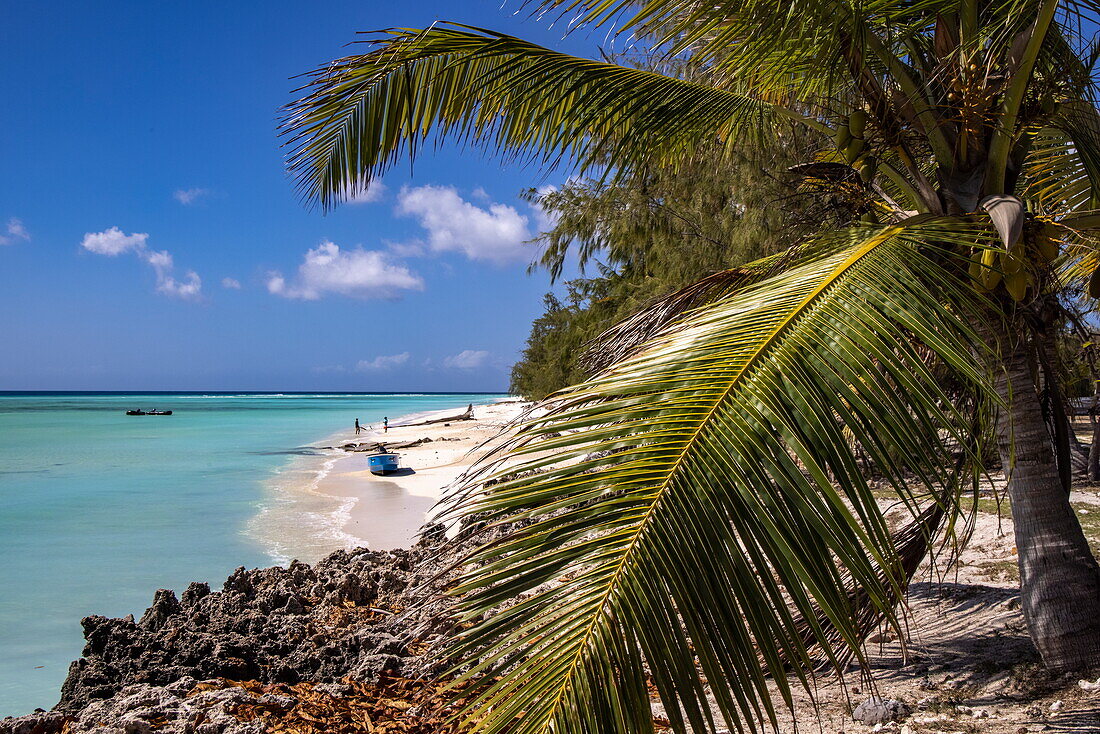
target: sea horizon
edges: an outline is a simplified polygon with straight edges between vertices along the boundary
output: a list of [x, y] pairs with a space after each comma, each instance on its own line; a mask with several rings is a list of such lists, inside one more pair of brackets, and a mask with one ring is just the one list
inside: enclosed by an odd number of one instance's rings
[[[505, 393], [461, 392], [4, 390], [0, 392], [0, 498], [7, 510], [0, 519], [0, 550], [7, 558], [0, 577], [0, 716], [23, 714], [55, 704], [70, 661], [79, 658], [83, 642], [80, 619], [92, 613], [112, 617], [142, 614], [158, 587], [181, 591], [190, 581], [206, 581], [216, 590], [234, 568], [280, 565], [295, 557], [310, 560], [359, 540], [341, 531], [347, 500], [296, 490], [300, 484], [314, 481], [335, 453], [321, 449], [331, 437], [350, 430], [356, 417], [366, 427], [388, 417], [394, 425], [407, 416], [508, 397]], [[173, 416], [125, 416], [130, 408], [172, 409]]]
[[131, 395], [135, 396], [150, 395], [214, 395], [218, 396], [241, 395], [268, 396], [299, 396], [320, 395], [329, 396], [352, 395], [360, 396], [379, 395], [390, 395], [411, 396], [424, 395], [437, 396], [464, 395], [509, 396], [509, 393], [497, 391], [431, 391], [419, 390], [397, 391], [334, 391], [312, 390], [279, 390], [261, 391], [239, 390], [0, 390], [0, 396], [55, 395]]

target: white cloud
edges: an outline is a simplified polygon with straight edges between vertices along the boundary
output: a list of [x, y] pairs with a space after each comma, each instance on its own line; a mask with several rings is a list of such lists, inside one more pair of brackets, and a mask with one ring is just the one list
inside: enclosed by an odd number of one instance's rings
[[173, 257], [166, 251], [144, 251], [141, 255], [146, 262], [154, 268], [159, 276], [170, 272], [174, 266]]
[[166, 251], [151, 251], [145, 250], [138, 254], [155, 270], [157, 281], [157, 291], [167, 295], [187, 300], [197, 299], [201, 294], [201, 279], [194, 270], [187, 271], [184, 280], [177, 281], [173, 275], [174, 263], [171, 254]]
[[280, 271], [269, 272], [267, 287], [270, 293], [291, 299], [316, 300], [330, 292], [356, 298], [396, 299], [402, 290], [423, 290], [423, 280], [403, 266], [392, 261], [387, 253], [361, 249], [343, 250], [331, 241], [325, 241], [317, 247], [307, 251], [297, 273], [296, 281], [290, 284]]
[[286, 297], [293, 297], [286, 294], [286, 282], [284, 277], [277, 271], [270, 271], [268, 277], [267, 284], [267, 288], [270, 293], [278, 295], [286, 295]]
[[387, 191], [387, 187], [379, 180], [375, 179], [370, 181], [366, 187], [358, 186], [350, 188], [346, 188], [342, 193], [341, 200], [347, 204], [358, 205], [362, 204], [373, 203], [381, 200]]
[[242, 287], [240, 282], [236, 279], [229, 277], [224, 277], [221, 281], [222, 287], [226, 289], [234, 289], [238, 290]]
[[207, 196], [212, 192], [207, 189], [198, 187], [187, 189], [178, 189], [173, 193], [173, 197], [180, 203], [184, 205], [190, 205]]
[[102, 232], [96, 233], [86, 233], [81, 243], [82, 248], [94, 253], [113, 257], [131, 251], [141, 252], [145, 250], [148, 234], [142, 233], [125, 234], [117, 227], [112, 227]]
[[484, 350], [464, 350], [458, 354], [447, 357], [443, 360], [443, 365], [448, 368], [465, 369], [472, 369], [480, 367], [486, 364], [489, 356], [489, 352]]
[[415, 240], [405, 243], [401, 243], [387, 242], [386, 244], [390, 252], [400, 257], [423, 257], [426, 253], [424, 243]]
[[158, 272], [158, 279], [157, 290], [162, 293], [187, 300], [191, 300], [199, 298], [201, 294], [201, 279], [194, 270], [188, 270], [184, 281], [177, 281], [174, 277]]
[[174, 264], [171, 254], [166, 251], [144, 251], [138, 254], [155, 270], [157, 281], [157, 291], [175, 297], [186, 299], [196, 299], [201, 293], [201, 279], [194, 271], [188, 270], [183, 281], [177, 281], [173, 276]]
[[16, 217], [12, 217], [8, 221], [5, 228], [6, 235], [0, 235], [0, 245], [13, 244], [17, 238], [28, 242], [31, 238], [22, 221]]
[[194, 270], [187, 271], [183, 280], [177, 280], [174, 276], [174, 261], [172, 255], [166, 250], [158, 251], [147, 249], [148, 233], [136, 233], [126, 234], [117, 227], [112, 227], [102, 232], [85, 234], [81, 244], [83, 248], [96, 254], [113, 257], [130, 252], [152, 267], [156, 276], [156, 291], [170, 296], [187, 300], [197, 300], [201, 295], [201, 279]]
[[398, 196], [397, 215], [414, 216], [427, 232], [427, 245], [435, 252], [460, 251], [473, 260], [486, 260], [500, 264], [521, 260], [529, 255], [529, 249], [522, 244], [531, 238], [527, 216], [520, 214], [515, 208], [502, 204], [490, 204], [484, 209], [463, 199], [454, 187], [427, 185], [413, 188], [403, 187]]
[[403, 365], [409, 360], [410, 355], [407, 351], [402, 353], [393, 355], [381, 355], [369, 360], [361, 360], [357, 363], [356, 368], [359, 372], [384, 370]]

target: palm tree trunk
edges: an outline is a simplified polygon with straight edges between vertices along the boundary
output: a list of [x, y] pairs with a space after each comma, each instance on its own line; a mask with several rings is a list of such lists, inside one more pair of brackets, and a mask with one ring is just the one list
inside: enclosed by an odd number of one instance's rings
[[1092, 482], [1100, 481], [1100, 420], [1094, 415], [1090, 417], [1092, 424], [1092, 442], [1089, 449], [1088, 462], [1088, 479]]
[[1056, 671], [1073, 671], [1100, 667], [1100, 567], [1092, 554], [1061, 481], [1051, 437], [1043, 417], [1024, 344], [1002, 345], [1002, 363], [998, 373], [998, 392], [1009, 407], [1001, 411], [996, 430], [1001, 457], [1012, 457], [1006, 471], [1020, 568], [1022, 609], [1033, 641], [1047, 667]]
[[1088, 413], [1089, 420], [1092, 431], [1092, 439], [1088, 454], [1087, 465], [1087, 476], [1090, 482], [1100, 481], [1100, 369], [1097, 364], [1095, 353], [1095, 346], [1090, 345], [1084, 349], [1094, 390]]

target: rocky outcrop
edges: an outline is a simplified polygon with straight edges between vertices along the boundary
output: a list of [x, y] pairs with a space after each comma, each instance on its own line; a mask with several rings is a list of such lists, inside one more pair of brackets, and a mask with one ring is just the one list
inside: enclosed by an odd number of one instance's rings
[[68, 732], [85, 731], [83, 721], [111, 722], [127, 733], [146, 731], [139, 721], [201, 721], [203, 726], [179, 729], [193, 732], [257, 731], [218, 717], [221, 698], [246, 695], [238, 689], [192, 695], [196, 681], [225, 680], [281, 684], [340, 682], [345, 679], [370, 683], [383, 675], [413, 677], [428, 672], [429, 662], [420, 653], [450, 627], [449, 606], [443, 598], [423, 602], [423, 587], [444, 568], [454, 549], [438, 527], [411, 549], [388, 551], [338, 551], [312, 566], [294, 561], [288, 568], [237, 569], [226, 581], [221, 591], [211, 591], [207, 584], [193, 583], [178, 597], [170, 590], [158, 589], [148, 610], [136, 622], [132, 615], [118, 620], [94, 615], [82, 620], [86, 642], [81, 659], [72, 663], [55, 710], [0, 721], [0, 734], [45, 734], [59, 730], [68, 721]]
[[265, 730], [259, 721], [243, 721], [234, 715], [236, 709], [257, 699], [241, 688], [228, 688], [192, 693], [198, 684], [193, 678], [184, 678], [167, 686], [131, 685], [110, 698], [92, 702], [81, 711], [69, 714], [55, 711], [0, 722], [0, 730], [17, 734], [51, 734], [62, 730], [67, 734], [148, 734], [154, 731], [175, 734], [259, 734]]
[[129, 685], [111, 698], [93, 702], [78, 713], [45, 712], [0, 723], [14, 734], [204, 734], [259, 734], [270, 731], [293, 732], [297, 734], [359, 734], [371, 731], [392, 734], [456, 734], [456, 725], [448, 719], [446, 687], [428, 682], [388, 678], [370, 685], [349, 681], [338, 683], [265, 684], [218, 679], [201, 681], [186, 677], [166, 686]]

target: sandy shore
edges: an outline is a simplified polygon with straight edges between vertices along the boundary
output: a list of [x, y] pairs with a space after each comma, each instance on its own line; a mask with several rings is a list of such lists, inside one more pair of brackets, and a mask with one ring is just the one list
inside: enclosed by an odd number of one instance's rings
[[[363, 545], [373, 549], [386, 549], [409, 546], [415, 542], [420, 528], [430, 519], [432, 510], [444, 490], [482, 454], [474, 449], [496, 436], [504, 424], [519, 414], [525, 404], [516, 398], [474, 408], [474, 419], [426, 426], [394, 425], [385, 434], [381, 430], [367, 431], [356, 437], [352, 431], [334, 436], [335, 445], [381, 442], [396, 444], [425, 439], [431, 440], [418, 446], [400, 450], [402, 470], [390, 475], [376, 476], [369, 471], [367, 457], [365, 453], [347, 453], [336, 458], [329, 471], [317, 484], [315, 492], [334, 497], [348, 498], [354, 501], [342, 529], [345, 535], [362, 540]], [[418, 415], [399, 421], [406, 424], [459, 414], [463, 409], [459, 408]]]

